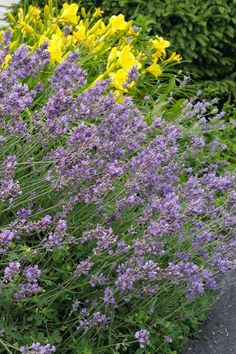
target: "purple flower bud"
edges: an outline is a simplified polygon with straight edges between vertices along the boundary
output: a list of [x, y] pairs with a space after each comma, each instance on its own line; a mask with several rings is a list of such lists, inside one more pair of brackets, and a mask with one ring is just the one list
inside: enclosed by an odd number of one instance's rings
[[144, 348], [146, 344], [148, 346], [150, 345], [149, 332], [147, 330], [143, 329], [138, 331], [137, 331], [134, 336], [137, 341], [138, 341], [141, 348]]
[[38, 266], [39, 265], [34, 265], [36, 266], [28, 266], [25, 268], [23, 273], [24, 275], [27, 279], [29, 283], [37, 283], [37, 282], [41, 275], [41, 271]]
[[85, 261], [80, 261], [77, 266], [74, 274], [77, 276], [85, 275], [85, 276], [89, 274], [89, 272], [93, 265], [93, 263], [92, 263], [88, 260], [83, 260]]
[[21, 266], [19, 262], [17, 261], [11, 261], [7, 267], [6, 267], [4, 271], [4, 275], [3, 279], [5, 282], [9, 282], [13, 280], [19, 273], [20, 267]]

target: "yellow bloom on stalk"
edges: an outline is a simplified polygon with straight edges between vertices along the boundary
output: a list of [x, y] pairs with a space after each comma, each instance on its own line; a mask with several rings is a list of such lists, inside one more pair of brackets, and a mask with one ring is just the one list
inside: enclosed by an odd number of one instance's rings
[[24, 21], [21, 21], [21, 28], [23, 32], [30, 34], [35, 34], [35, 32], [33, 28]]
[[49, 21], [52, 17], [52, 14], [48, 5], [46, 4], [44, 8], [44, 14], [43, 12], [44, 19], [45, 21]]
[[17, 41], [14, 41], [10, 42], [10, 50], [12, 51], [16, 50], [18, 46], [18, 42]]
[[103, 23], [102, 19], [99, 19], [92, 27], [92, 28], [88, 30], [88, 34], [99, 34], [100, 30], [104, 23]]
[[123, 85], [126, 83], [128, 76], [127, 71], [123, 69], [120, 69], [115, 72], [110, 74], [110, 76], [112, 80], [112, 86], [119, 90], [124, 91], [125, 89]]
[[100, 51], [101, 51], [101, 50], [104, 46], [105, 43], [102, 41], [95, 46], [94, 47], [94, 52], [96, 53]]
[[94, 13], [93, 16], [94, 18], [101, 17], [103, 16], [101, 15], [105, 12], [101, 11], [101, 10], [100, 6], [99, 8], [96, 8]]
[[7, 12], [6, 15], [9, 21], [13, 23], [17, 22], [16, 21], [16, 19], [11, 12]]
[[109, 19], [109, 23], [111, 26], [113, 33], [114, 33], [119, 30], [120, 31], [125, 30], [127, 28], [128, 22], [126, 22], [123, 14], [121, 14], [117, 16], [114, 15]]
[[60, 39], [55, 39], [51, 41], [50, 42], [48, 48], [49, 53], [50, 53], [52, 63], [53, 62], [58, 62], [58, 63], [62, 61], [63, 52], [62, 51], [62, 40]]
[[136, 59], [131, 50], [131, 49], [130, 45], [125, 45], [127, 46], [124, 46], [120, 53], [118, 61], [118, 63], [122, 68], [127, 70], [131, 69], [134, 65], [137, 65], [139, 69], [140, 68], [142, 67], [141, 63], [137, 60]]
[[162, 75], [162, 71], [160, 66], [161, 65], [157, 64], [157, 59], [156, 59], [152, 62], [154, 63], [150, 65], [146, 70], [146, 71], [150, 73], [154, 76], [157, 77], [161, 75]]
[[84, 25], [83, 20], [81, 20], [78, 27], [77, 26], [78, 30], [79, 31], [74, 32], [74, 37], [77, 41], [81, 42], [84, 41], [86, 34], [86, 29]]
[[40, 46], [46, 42], [49, 43], [50, 41], [44, 34], [42, 35], [41, 35], [38, 42], [38, 46]]
[[173, 53], [172, 53], [170, 57], [165, 61], [165, 63], [169, 63], [174, 61], [179, 62], [183, 59], [182, 58], [180, 54], [176, 54], [175, 52]]
[[70, 4], [65, 3], [63, 6], [61, 15], [59, 19], [60, 20], [63, 22], [72, 24], [76, 25], [78, 21], [77, 14], [76, 16], [78, 9], [78, 5], [73, 3], [73, 4], [68, 5]]
[[60, 31], [62, 33], [59, 27], [56, 23], [54, 23], [49, 27], [48, 28], [47, 33], [46, 31], [47, 36], [51, 37], [52, 35], [59, 32]]
[[52, 62], [58, 62], [58, 63], [62, 61], [63, 52], [62, 47], [63, 49], [63, 39], [60, 37], [54, 34], [52, 40], [50, 40], [48, 48], [48, 50], [50, 54]]
[[103, 20], [100, 19], [99, 22], [100, 20], [100, 25], [99, 29], [98, 29], [96, 34], [99, 35], [103, 35], [107, 30], [107, 28]]
[[11, 60], [11, 56], [9, 53], [8, 56], [7, 54], [4, 60], [4, 61], [1, 66], [2, 68], [6, 68], [8, 65], [10, 58]]
[[118, 54], [117, 47], [113, 47], [110, 51], [107, 61], [107, 68], [106, 66], [107, 70], [113, 62], [114, 63], [118, 56]]
[[126, 90], [135, 86], [135, 85], [134, 81], [128, 84], [127, 83], [128, 75], [128, 71], [127, 71], [124, 69], [119, 69], [115, 72], [110, 73], [110, 77], [112, 80], [111, 85], [118, 90], [123, 92], [127, 92], [129, 90]]
[[40, 46], [41, 45], [45, 42], [49, 43], [48, 44], [48, 52], [49, 50], [51, 60], [53, 63], [58, 62], [58, 63], [62, 61], [63, 53], [63, 49], [62, 51], [63, 45], [63, 40], [62, 36], [58, 33], [54, 35], [53, 34], [52, 39], [48, 39], [45, 35], [43, 35], [40, 37], [38, 45]]
[[94, 34], [89, 35], [86, 39], [86, 43], [88, 47], [92, 49], [93, 48], [94, 48], [96, 43], [96, 39]]
[[85, 17], [86, 19], [87, 15], [86, 11], [84, 7], [82, 7], [81, 10], [81, 15], [82, 15], [84, 19]]
[[139, 33], [139, 32], [135, 30], [133, 26], [131, 25], [129, 28], [128, 33], [127, 31], [127, 35], [132, 36], [136, 35], [136, 37]]
[[161, 50], [163, 53], [165, 49], [170, 46], [170, 42], [162, 38], [163, 37], [156, 36], [156, 38], [155, 39], [151, 39], [152, 47], [154, 49]]
[[30, 5], [28, 11], [27, 16], [30, 16], [28, 17], [32, 16], [34, 20], [37, 19], [37, 21], [40, 17], [41, 10], [37, 7]]
[[160, 58], [161, 56], [166, 54], [166, 53], [165, 49], [170, 46], [170, 42], [162, 38], [163, 37], [156, 36], [156, 38], [155, 39], [151, 39], [150, 41], [152, 45], [152, 49], [156, 50], [155, 51], [154, 55], [153, 53], [153, 58], [156, 59]]

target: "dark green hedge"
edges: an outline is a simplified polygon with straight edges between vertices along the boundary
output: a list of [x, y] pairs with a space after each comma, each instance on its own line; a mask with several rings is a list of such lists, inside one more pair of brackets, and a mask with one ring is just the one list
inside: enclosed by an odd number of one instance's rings
[[[236, 77], [236, 0], [87, 0], [75, 1], [88, 8], [91, 7], [101, 6], [105, 12], [105, 15], [117, 14], [121, 12], [125, 14], [128, 19], [133, 18], [142, 23], [148, 32], [157, 33], [172, 41], [172, 48], [181, 54], [186, 61], [182, 66], [184, 71], [191, 73], [192, 77], [201, 81], [209, 93], [213, 93], [220, 96], [236, 95], [236, 85], [234, 81]], [[40, 0], [30, 0], [29, 2], [43, 6], [47, 1]], [[59, 6], [66, 1], [58, 0]], [[26, 0], [22, 0], [22, 4], [26, 4]]]

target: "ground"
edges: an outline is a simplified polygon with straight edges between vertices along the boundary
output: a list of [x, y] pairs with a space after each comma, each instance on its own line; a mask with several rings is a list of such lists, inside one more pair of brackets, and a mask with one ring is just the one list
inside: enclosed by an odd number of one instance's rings
[[192, 341], [186, 354], [236, 354], [236, 270], [221, 279], [219, 283], [219, 299], [214, 306], [212, 310], [209, 314], [206, 321], [200, 326], [199, 330], [198, 339]]

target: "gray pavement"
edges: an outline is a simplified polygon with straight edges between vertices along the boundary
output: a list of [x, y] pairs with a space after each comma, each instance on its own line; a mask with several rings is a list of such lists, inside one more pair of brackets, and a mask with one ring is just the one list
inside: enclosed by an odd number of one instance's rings
[[205, 322], [200, 325], [197, 338], [190, 343], [187, 352], [184, 354], [236, 354], [236, 271], [233, 271], [222, 278], [219, 282], [219, 290], [218, 288], [219, 299], [215, 304], [213, 308], [210, 312]]

